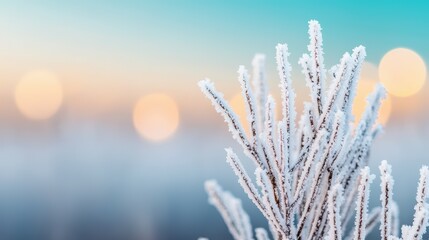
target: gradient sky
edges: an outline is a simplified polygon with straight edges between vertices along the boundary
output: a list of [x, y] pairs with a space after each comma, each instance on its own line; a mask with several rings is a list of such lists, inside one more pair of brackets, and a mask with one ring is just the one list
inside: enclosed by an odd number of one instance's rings
[[[241, 63], [249, 67], [255, 53], [266, 53], [269, 82], [272, 87], [278, 84], [274, 55], [276, 43], [288, 43], [291, 54], [294, 86], [303, 86], [305, 82], [297, 61], [307, 49], [308, 40], [307, 29], [309, 20], [316, 19], [322, 24], [326, 67], [336, 64], [343, 53], [361, 44], [367, 47], [367, 61], [377, 64], [386, 52], [397, 47], [411, 48], [429, 64], [429, 3], [425, 1], [266, 1], [203, 0], [185, 1], [73, 0], [69, 1], [0, 0], [0, 215], [1, 237], [10, 234], [18, 239], [50, 239], [46, 237], [35, 238], [32, 234], [49, 235], [52, 228], [70, 234], [99, 232], [101, 237], [75, 237], [70, 239], [106, 239], [106, 235], [117, 231], [131, 234], [135, 231], [144, 236], [136, 239], [194, 239], [205, 234], [213, 236], [227, 231], [218, 214], [207, 202], [202, 183], [209, 178], [216, 178], [228, 189], [246, 199], [224, 159], [224, 146], [235, 146], [224, 123], [198, 89], [197, 82], [208, 76], [228, 99], [238, 92], [237, 69]], [[374, 147], [372, 169], [376, 172], [379, 160], [390, 160], [394, 168], [396, 198], [404, 210], [401, 214], [404, 223], [410, 223], [418, 166], [428, 163], [427, 150], [429, 143], [429, 85], [427, 80], [419, 94], [406, 98], [393, 98], [393, 115], [384, 133]], [[57, 74], [65, 93], [63, 105], [54, 117], [45, 121], [33, 121], [22, 116], [15, 105], [14, 92], [17, 84], [27, 73], [42, 69]], [[166, 141], [155, 143], [140, 137], [133, 127], [133, 107], [140, 97], [155, 92], [166, 93], [176, 100], [179, 107], [180, 123], [176, 133]], [[257, 219], [259, 213], [250, 207], [250, 201], [242, 201]], [[378, 203], [377, 189], [372, 199]]]
[[[368, 61], [377, 64], [386, 52], [397, 47], [406, 47], [418, 52], [425, 60], [429, 59], [427, 44], [429, 33], [426, 24], [429, 20], [427, 4], [423, 1], [410, 4], [406, 2], [370, 1], [351, 2], [347, 1], [301, 2], [272, 1], [268, 4], [262, 1], [2, 1], [0, 11], [0, 65], [2, 88], [0, 92], [4, 99], [3, 105], [11, 105], [11, 94], [16, 83], [27, 72], [37, 69], [45, 69], [55, 72], [64, 84], [66, 95], [65, 105], [74, 107], [80, 112], [109, 109], [130, 108], [139, 96], [153, 92], [164, 92], [178, 99], [181, 104], [189, 108], [196, 104], [195, 99], [201, 97], [195, 83], [205, 77], [210, 77], [229, 96], [237, 91], [236, 70], [241, 63], [249, 66], [254, 53], [259, 52], [267, 54], [268, 75], [274, 85], [277, 80], [274, 61], [274, 46], [281, 41], [290, 45], [292, 65], [295, 69], [296, 85], [304, 83], [296, 62], [308, 45], [307, 22], [311, 19], [318, 19], [323, 26], [326, 66], [336, 63], [343, 53], [361, 44], [367, 47]], [[427, 83], [421, 93], [429, 91]]]

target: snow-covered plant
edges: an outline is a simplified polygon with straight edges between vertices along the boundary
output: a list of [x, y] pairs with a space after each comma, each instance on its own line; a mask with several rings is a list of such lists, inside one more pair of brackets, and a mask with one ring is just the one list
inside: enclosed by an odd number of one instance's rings
[[[361, 119], [355, 124], [351, 111], [361, 67], [366, 55], [365, 48], [361, 46], [356, 47], [351, 54], [345, 53], [338, 64], [326, 72], [323, 55], [321, 28], [317, 21], [309, 21], [309, 54], [304, 54], [299, 61], [311, 95], [311, 101], [304, 104], [304, 111], [297, 120], [295, 109], [295, 94], [292, 86], [291, 67], [288, 61], [289, 52], [286, 44], [278, 44], [276, 48], [276, 57], [280, 83], [282, 115], [278, 122], [275, 117], [275, 101], [268, 91], [265, 69], [265, 57], [257, 54], [253, 61], [253, 80], [251, 80], [245, 66], [239, 66], [238, 75], [248, 115], [247, 119], [250, 126], [250, 134], [246, 134], [237, 116], [223, 97], [209, 80], [203, 80], [198, 84], [219, 113], [224, 117], [235, 140], [242, 146], [245, 155], [252, 160], [255, 166], [254, 177], [250, 176], [239, 158], [231, 148], [226, 149], [227, 161], [237, 176], [239, 183], [247, 195], [268, 221], [272, 239], [363, 239], [379, 222], [381, 239], [421, 239], [427, 227], [429, 217], [428, 190], [429, 172], [428, 167], [423, 167], [420, 171], [420, 179], [417, 192], [414, 220], [411, 226], [402, 226], [402, 236], [398, 235], [398, 212], [392, 193], [393, 182], [390, 165], [384, 160], [380, 166], [381, 180], [381, 206], [368, 212], [368, 204], [370, 184], [374, 177], [367, 166], [372, 142], [382, 128], [376, 123], [380, 105], [385, 93], [383, 86], [377, 86], [367, 100], [367, 107]], [[241, 240], [264, 240], [270, 238], [268, 232], [262, 228], [253, 229], [248, 216], [242, 207], [241, 201], [222, 189], [214, 180], [206, 182], [205, 186], [209, 196], [209, 201], [218, 209], [234, 239]], [[355, 215], [355, 223], [353, 228], [347, 227], [350, 220]]]

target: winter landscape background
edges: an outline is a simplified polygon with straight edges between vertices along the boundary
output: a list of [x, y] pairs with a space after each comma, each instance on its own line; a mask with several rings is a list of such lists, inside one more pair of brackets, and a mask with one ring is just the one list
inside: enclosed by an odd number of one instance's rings
[[[429, 59], [427, 44], [429, 37], [427, 27], [429, 6], [423, 2], [413, 4], [364, 1], [356, 4], [342, 2], [286, 3], [274, 2], [267, 4], [255, 1], [99, 1], [2, 1], [0, 8], [0, 239], [195, 239], [201, 235], [214, 239], [230, 239], [228, 231], [214, 207], [208, 204], [202, 182], [213, 178], [243, 200], [244, 207], [252, 217], [254, 226], [265, 226], [265, 220], [242, 192], [233, 173], [225, 161], [224, 147], [237, 147], [231, 138], [224, 123], [200, 92], [196, 83], [206, 77], [212, 79], [227, 98], [234, 102], [239, 89], [236, 70], [241, 63], [249, 67], [255, 53], [266, 53], [268, 77], [273, 90], [278, 83], [274, 58], [275, 44], [286, 41], [290, 47], [294, 84], [297, 90], [305, 93], [305, 82], [297, 62], [307, 45], [307, 21], [318, 18], [323, 27], [326, 66], [331, 66], [347, 51], [360, 44], [365, 45], [368, 55], [362, 81], [379, 82], [379, 64], [387, 52], [397, 48], [411, 49], [427, 63]], [[383, 115], [386, 119], [385, 131], [378, 139], [373, 147], [370, 166], [375, 172], [381, 160], [386, 159], [393, 165], [395, 198], [399, 205], [401, 222], [411, 222], [419, 167], [429, 163], [427, 148], [429, 144], [429, 86], [427, 77], [417, 92], [405, 97], [398, 97], [401, 91], [389, 95], [391, 107]], [[138, 100], [152, 94], [161, 94], [174, 101], [172, 112], [178, 111], [178, 118], [159, 119], [150, 130], [135, 122]], [[42, 91], [44, 97], [61, 93], [61, 97], [43, 98], [33, 101], [19, 98], [18, 85], [42, 70], [60, 83], [60, 90], [48, 87]], [[418, 86], [414, 74], [396, 83], [400, 86]], [[372, 205], [379, 204], [378, 177], [373, 185]], [[413, 62], [401, 57], [399, 66], [385, 70], [394, 72]], [[172, 109], [162, 101], [149, 103], [157, 109]], [[40, 108], [37, 112], [53, 110], [42, 119], [32, 111], [34, 106]], [[40, 89], [40, 85], [29, 86], [25, 90]], [[297, 98], [298, 110], [302, 109], [302, 99]], [[46, 109], [58, 100], [58, 106]], [[238, 102], [235, 107], [240, 111]]]

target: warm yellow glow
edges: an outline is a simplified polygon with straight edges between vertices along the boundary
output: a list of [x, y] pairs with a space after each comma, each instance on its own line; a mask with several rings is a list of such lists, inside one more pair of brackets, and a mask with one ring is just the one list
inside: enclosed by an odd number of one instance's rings
[[67, 112], [76, 117], [84, 116], [89, 117], [101, 116], [107, 114], [124, 110], [133, 100], [134, 93], [131, 93], [132, 89], [126, 89], [125, 86], [106, 78], [104, 82], [97, 81], [92, 78], [88, 78], [85, 76], [73, 76], [67, 78], [71, 80], [63, 82], [65, 94], [67, 97]]
[[249, 130], [250, 127], [248, 122], [247, 119], [247, 115], [245, 103], [242, 93], [237, 93], [230, 99], [229, 103], [231, 107], [234, 112], [239, 118], [240, 122], [243, 127], [243, 128], [247, 134], [250, 133]]
[[50, 118], [56, 113], [62, 104], [63, 96], [63, 91], [62, 86], [55, 74], [48, 71], [34, 71], [24, 76], [15, 88], [15, 101], [18, 108], [21, 113], [28, 118], [36, 120], [41, 120]]
[[156, 93], [145, 96], [138, 100], [134, 108], [133, 115], [133, 123], [140, 135], [149, 140], [154, 141], [162, 141], [172, 136], [177, 129], [179, 122], [179, 111], [176, 102], [169, 96], [164, 94]]
[[[364, 112], [367, 105], [367, 101], [366, 100], [369, 95], [373, 92], [377, 83], [376, 81], [365, 79], [361, 79], [358, 84], [356, 95], [353, 105], [352, 112], [355, 117], [355, 123], [357, 124], [362, 116], [363, 112]], [[381, 107], [379, 111], [378, 122], [384, 125], [388, 122], [390, 115], [392, 107], [391, 98], [387, 95], [386, 99], [382, 103]]]
[[412, 95], [418, 92], [423, 87], [426, 76], [426, 67], [424, 61], [418, 54], [411, 50], [403, 48], [396, 48], [385, 54], [380, 63], [379, 68], [379, 76], [380, 80], [384, 85], [389, 93], [395, 96], [404, 97]]
[[364, 61], [361, 68], [360, 77], [362, 79], [374, 81], [378, 79], [378, 68], [374, 63], [366, 61]]

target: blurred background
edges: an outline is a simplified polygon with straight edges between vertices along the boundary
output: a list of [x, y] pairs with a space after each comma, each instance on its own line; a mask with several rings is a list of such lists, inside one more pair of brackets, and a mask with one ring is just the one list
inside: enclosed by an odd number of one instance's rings
[[[323, 27], [325, 62], [327, 68], [337, 63], [343, 53], [361, 44], [365, 46], [368, 54], [364, 67], [354, 110], [357, 119], [363, 110], [366, 96], [380, 80], [387, 88], [389, 95], [382, 108], [379, 120], [385, 125], [385, 131], [374, 144], [371, 159], [372, 171], [377, 173], [380, 160], [387, 159], [392, 164], [395, 180], [395, 197], [401, 210], [401, 224], [411, 224], [419, 167], [429, 163], [429, 85], [426, 71], [429, 58], [428, 4], [424, 2], [361, 1], [354, 3], [343, 1], [306, 2], [220, 1], [17, 1], [0, 1], [0, 239], [52, 239], [56, 240], [89, 239], [193, 239], [202, 236], [218, 239], [231, 239], [216, 209], [208, 204], [203, 185], [204, 180], [215, 178], [224, 187], [243, 199], [244, 208], [250, 213], [254, 227], [266, 226], [264, 219], [242, 192], [232, 171], [225, 162], [224, 148], [230, 146], [239, 149], [228, 133], [226, 125], [197, 87], [197, 82], [206, 77], [213, 80], [241, 117], [245, 115], [236, 73], [239, 65], [250, 67], [254, 53], [266, 53], [267, 74], [273, 95], [278, 99], [278, 81], [274, 56], [276, 43], [289, 43], [294, 85], [298, 96], [296, 106], [299, 112], [308, 94], [297, 60], [308, 49], [307, 22], [317, 18]], [[378, 178], [373, 185], [371, 206], [379, 205]]]

